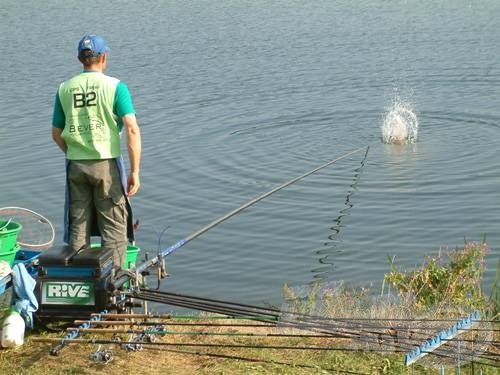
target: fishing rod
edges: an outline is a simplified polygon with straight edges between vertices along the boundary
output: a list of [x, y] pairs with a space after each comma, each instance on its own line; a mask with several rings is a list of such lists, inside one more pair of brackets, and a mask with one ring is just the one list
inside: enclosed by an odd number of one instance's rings
[[[333, 336], [352, 339], [369, 344], [374, 344], [379, 347], [374, 350], [379, 350], [380, 346], [396, 347], [400, 349], [405, 348], [409, 350], [416, 347], [418, 343], [429, 337], [429, 333], [421, 332], [415, 327], [405, 327], [411, 330], [410, 332], [398, 332], [392, 326], [390, 330], [378, 331], [373, 331], [369, 328], [375, 329], [388, 328], [380, 325], [372, 326], [365, 323], [357, 324], [348, 321], [338, 322], [335, 318], [318, 317], [294, 312], [290, 315], [296, 315], [295, 319], [289, 320], [285, 318], [280, 320], [279, 324], [284, 327], [303, 329]], [[150, 301], [165, 303], [177, 306], [192, 308], [199, 310], [230, 314], [247, 314], [248, 319], [275, 322], [275, 314], [262, 315], [262, 311], [256, 313], [255, 309], [276, 312], [276, 309], [261, 307], [204, 298], [185, 296], [177, 294], [155, 291], [148, 295], [149, 289], [138, 293], [135, 297], [140, 299], [145, 298]], [[462, 342], [466, 342], [490, 344], [489, 340], [462, 340]], [[453, 357], [453, 351], [440, 349], [442, 356]], [[429, 327], [428, 330], [434, 333], [440, 327]], [[242, 310], [242, 306], [248, 307], [252, 310]], [[441, 340], [446, 343], [454, 340]], [[390, 343], [383, 338], [390, 338]], [[252, 316], [252, 312], [258, 315]]]
[[[183, 322], [168, 321], [168, 322], [162, 322], [171, 326], [211, 327], [240, 327], [263, 328], [273, 328], [276, 326], [273, 324], [267, 324], [265, 321], [260, 324], [238, 323], [215, 323]], [[110, 320], [108, 321], [96, 321], [92, 322], [92, 326], [114, 326], [112, 325], [121, 326], [153, 326], [159, 324], [158, 322], [135, 322], [116, 320], [118, 321]], [[80, 320], [75, 320], [74, 323], [77, 324], [81, 324], [86, 321]], [[79, 328], [75, 328], [69, 327], [68, 330], [80, 330]]]
[[[148, 316], [143, 320], [139, 321], [121, 320], [109, 320], [93, 321], [92, 324], [101, 326], [112, 325], [119, 325], [142, 326], [154, 325], [159, 323], [174, 326], [238, 327], [256, 327], [279, 328], [286, 328], [279, 325], [283, 322], [272, 320], [266, 321], [265, 318], [257, 319], [253, 316], [212, 316], [208, 317], [192, 316], [183, 316], [178, 319], [167, 318], [159, 322], [146, 320], [152, 316]], [[352, 328], [361, 330], [372, 329], [384, 329], [394, 335], [403, 333], [403, 337], [414, 338], [419, 338], [415, 336], [428, 336], [438, 331], [448, 328], [450, 326], [435, 326], [431, 327], [409, 326], [382, 325], [360, 324], [355, 322], [358, 320], [338, 322], [336, 318], [325, 318], [326, 319], [316, 321], [317, 324], [323, 323], [322, 326], [339, 329], [343, 329]], [[462, 328], [457, 328], [457, 331], [472, 332], [477, 334], [480, 332], [498, 332], [498, 330], [475, 328], [473, 327], [468, 329]], [[299, 321], [291, 319], [289, 320], [283, 320], [285, 324], [295, 324], [298, 328], [304, 325]], [[236, 321], [236, 323], [219, 323], [209, 322], [212, 320], [227, 320]], [[259, 324], [247, 323], [240, 323], [241, 320], [248, 321], [259, 321]], [[75, 320], [73, 324], [81, 324], [85, 322], [84, 320]], [[195, 322], [180, 322], [177, 320], [189, 320], [195, 320]], [[312, 325], [315, 321], [309, 320], [303, 323]], [[424, 323], [430, 322], [425, 320], [415, 320], [415, 322]], [[486, 341], [495, 344], [500, 341], [493, 340]], [[136, 318], [143, 314], [131, 314]], [[119, 314], [111, 314], [120, 319]], [[475, 319], [470, 322], [476, 323]], [[339, 326], [338, 323], [344, 323]], [[75, 328], [67, 328], [71, 330]], [[475, 340], [470, 341], [479, 342]]]
[[[250, 311], [240, 308], [236, 310], [234, 307], [221, 305], [221, 301], [217, 304], [210, 304], [210, 308], [206, 303], [200, 305], [198, 301], [191, 299], [191, 301], [165, 299], [162, 292], [154, 291], [153, 295], [148, 297], [140, 294], [139, 298], [145, 297], [151, 301], [170, 304], [202, 310], [220, 313], [241, 315], [242, 313], [246, 314], [246, 319], [256, 320], [262, 322], [269, 322], [276, 325], [277, 317], [273, 309], [262, 308], [257, 306]], [[101, 321], [94, 324], [95, 325], [156, 325], [158, 322], [143, 322], [117, 321]], [[346, 332], [347, 327], [335, 327], [343, 330], [340, 332], [319, 332], [337, 337], [350, 338], [358, 336], [360, 332]], [[314, 328], [318, 329], [333, 328], [331, 324], [326, 326], [324, 325], [313, 324], [309, 321], [307, 325], [309, 329]], [[297, 328], [298, 324], [295, 322], [285, 322], [280, 323], [293, 328]], [[250, 305], [244, 305], [242, 304], [228, 303], [233, 305], [253, 307]], [[83, 322], [81, 321], [75, 321], [75, 325]], [[272, 314], [266, 313], [269, 310], [274, 312]], [[213, 300], [201, 298], [199, 298], [203, 300], [217, 301]], [[354, 328], [359, 330], [359, 326]], [[233, 323], [229, 326], [235, 326]], [[371, 332], [373, 335], [377, 332]], [[208, 325], [213, 325], [213, 323]]]
[[[307, 324], [316, 323], [326, 323], [332, 327], [347, 328], [345, 327], [372, 329], [379, 329], [390, 328], [394, 330], [406, 330], [416, 335], [424, 335], [426, 330], [432, 332], [448, 327], [449, 323], [456, 322], [458, 319], [414, 319], [408, 318], [404, 319], [400, 318], [340, 318], [315, 315], [286, 310], [227, 301], [216, 299], [192, 296], [169, 292], [165, 292], [148, 289], [144, 289], [138, 292], [133, 292], [131, 296], [138, 299], [145, 299], [156, 302], [170, 304], [175, 306], [196, 308], [196, 310], [224, 313], [228, 316], [238, 316], [243, 319], [268, 321], [279, 325], [284, 316], [299, 325], [303, 322]], [[491, 328], [478, 328], [475, 327], [467, 330], [474, 331], [494, 332], [498, 330]], [[492, 323], [488, 320], [476, 319], [472, 319], [472, 323]], [[403, 322], [419, 323], [418, 328], [417, 326], [394, 324]], [[439, 323], [441, 325], [425, 327], [421, 327], [422, 323]], [[458, 328], [459, 331], [463, 329]]]
[[[346, 331], [347, 327], [336, 327], [341, 329], [340, 333], [320, 331], [323, 334], [299, 334], [277, 333], [260, 334], [235, 332], [231, 333], [217, 333], [201, 331], [168, 331], [162, 332], [154, 329], [157, 325], [180, 326], [209, 327], [210, 328], [229, 327], [233, 328], [240, 327], [255, 328], [253, 327], [274, 328], [278, 327], [268, 325], [238, 324], [187, 323], [155, 322], [106, 321], [93, 321], [92, 326], [115, 326], [154, 327], [141, 329], [133, 328], [124, 329], [120, 328], [83, 328], [69, 327], [65, 329], [68, 331], [78, 331], [81, 333], [139, 333], [143, 332], [167, 335], [178, 335], [182, 334], [191, 335], [229, 335], [281, 337], [304, 337], [327, 338], [352, 338], [361, 334], [368, 334], [373, 335], [380, 334], [383, 332], [369, 331], [365, 329], [384, 328], [367, 326], [359, 327], [350, 327], [353, 328], [360, 328], [359, 332]], [[400, 345], [406, 343], [410, 344], [416, 341], [416, 337], [409, 338], [408, 332], [401, 332], [405, 335], [401, 336], [399, 331], [394, 330], [393, 334], [386, 332], [383, 333], [397, 340], [395, 344]], [[459, 342], [481, 344], [487, 344], [497, 346], [500, 342], [497, 340], [490, 340], [468, 339], [461, 338]], [[430, 336], [422, 332], [412, 332], [412, 336], [419, 335], [423, 337], [418, 340], [420, 341]], [[441, 338], [442, 342], [457, 342], [456, 339]], [[84, 321], [76, 320], [74, 324], [79, 324]], [[295, 327], [290, 325], [291, 329]], [[310, 327], [314, 329], [319, 327]]]
[[182, 296], [171, 293], [156, 291], [148, 289], [133, 293], [133, 298], [141, 299], [156, 302], [190, 308], [194, 308], [197, 310], [208, 311], [214, 313], [224, 314], [229, 316], [234, 315], [239, 316], [244, 315], [253, 320], [272, 321], [278, 321], [279, 317], [279, 314], [269, 309], [260, 307], [222, 301], [206, 302], [210, 299], [186, 296]]
[[[282, 184], [265, 193], [262, 194], [215, 220], [172, 245], [160, 251], [158, 255], [152, 259], [145, 262], [136, 268], [136, 273], [140, 274], [149, 268], [156, 264], [158, 264], [167, 256], [197, 237], [247, 208], [262, 200], [272, 194], [308, 176], [341, 160], [361, 151], [365, 150], [363, 161], [366, 159], [369, 150], [369, 146], [365, 146], [349, 152], [297, 177]], [[113, 282], [113, 285], [115, 289], [119, 288], [131, 278], [127, 275], [123, 275]]]
[[[103, 320], [105, 323], [107, 318], [114, 322], [118, 321], [121, 322], [127, 322], [124, 319], [141, 319], [141, 321], [135, 321], [133, 320], [134, 324], [140, 324], [140, 322], [147, 322], [151, 319], [162, 319], [167, 320], [169, 325], [210, 325], [210, 324], [226, 326], [245, 326], [268, 327], [276, 324], [262, 322], [262, 324], [241, 324], [237, 321], [246, 321], [250, 320], [248, 316], [244, 315], [235, 315], [231, 316], [223, 315], [187, 315], [167, 314], [145, 313], [108, 313], [102, 315]], [[205, 323], [212, 320], [219, 321], [235, 321], [238, 323]], [[183, 322], [177, 322], [182, 320], [197, 321], [204, 321], [203, 323]], [[100, 315], [93, 312], [90, 316]]]
[[[180, 331], [161, 329], [159, 329], [155, 326], [162, 325], [161, 323], [157, 323], [153, 328], [135, 329], [131, 328], [127, 329], [117, 328], [82, 328], [78, 330], [82, 333], [105, 334], [113, 333], [128, 334], [152, 334], [162, 336], [182, 335], [189, 336], [211, 336], [250, 337], [263, 338], [267, 337], [280, 338], [321, 338], [325, 339], [340, 338], [346, 338], [345, 335], [325, 334], [304, 334], [282, 333], [265, 333], [241, 332], [232, 330], [228, 332], [191, 331]], [[477, 340], [469, 339], [460, 339], [460, 342], [466, 343], [485, 344], [490, 344], [496, 346], [500, 343], [500, 341]], [[440, 339], [444, 342], [450, 341], [457, 342], [456, 339], [446, 339]], [[73, 331], [77, 328], [70, 328], [65, 329], [68, 331]]]
[[[253, 349], [297, 350], [330, 351], [355, 352], [366, 352], [362, 349], [339, 347], [311, 345], [302, 345], [298, 346], [288, 345], [276, 345], [254, 344], [232, 344], [212, 343], [178, 342], [141, 342], [144, 348], [149, 347], [168, 347], [172, 346], [181, 347], [197, 347], [216, 348]], [[107, 339], [67, 339], [66, 344], [105, 344], [136, 345], [138, 341], [119, 341]], [[55, 338], [39, 337], [35, 337], [31, 340], [35, 342], [44, 342], [49, 343], [59, 340]], [[405, 350], [400, 348], [388, 349], [382, 349], [378, 348], [376, 352], [394, 353], [405, 352]], [[476, 361], [474, 363], [489, 366], [500, 368], [499, 364]], [[448, 355], [434, 352], [427, 353], [442, 357], [452, 357]], [[482, 356], [474, 356], [477, 358]]]
[[[268, 337], [277, 338], [320, 338], [324, 339], [341, 338], [345, 338], [342, 336], [337, 337], [337, 336], [322, 334], [298, 334], [276, 333], [265, 333], [243, 332], [235, 332], [232, 330], [229, 332], [219, 332], [197, 331], [171, 331], [164, 329], [158, 329], [154, 327], [153, 328], [137, 329], [104, 328], [88, 328], [80, 329], [80, 333], [97, 334], [111, 334], [109, 333], [118, 334], [152, 334], [160, 336], [174, 336], [172, 335], [180, 336], [218, 336], [241, 337], [268, 338]], [[71, 331], [75, 329], [68, 328], [67, 330]]]
[[[400, 350], [404, 349], [408, 350], [416, 347], [416, 343], [407, 337], [401, 337], [397, 335], [393, 337], [394, 341], [390, 343], [383, 339], [384, 332], [373, 332], [362, 330], [369, 327], [357, 326], [349, 327], [355, 329], [359, 332], [347, 331], [347, 327], [333, 327], [332, 324], [313, 324], [313, 322], [307, 322], [305, 329], [322, 333], [322, 335], [298, 335], [302, 337], [344, 338], [351, 339], [366, 344], [373, 344], [378, 347], [371, 350], [380, 351], [386, 351], [380, 346], [386, 346]], [[153, 322], [147, 321], [143, 322], [119, 321], [96, 321], [93, 325], [121, 325], [158, 326], [159, 322]], [[108, 333], [122, 331], [129, 333], [141, 332], [140, 330], [134, 329], [125, 330], [119, 329], [81, 329], [78, 333]], [[170, 331], [168, 332], [157, 332], [160, 334], [180, 335], [184, 334], [189, 335], [199, 335], [212, 336], [217, 334], [206, 332], [186, 332]], [[441, 348], [439, 352], [433, 351], [432, 354], [441, 357], [454, 358], [454, 352], [449, 349]], [[494, 355], [494, 353], [487, 352], [482, 355], [477, 355], [480, 353], [470, 352], [467, 348], [462, 348], [462, 355], [474, 356], [476, 358], [489, 359], [485, 354]], [[241, 335], [249, 336], [288, 337], [297, 336], [294, 334], [254, 334], [242, 333]], [[461, 339], [461, 342], [486, 343], [493, 344], [485, 341]], [[284, 322], [284, 325], [293, 328], [297, 328], [297, 322]], [[151, 329], [143, 329], [142, 331], [154, 334], [155, 328]], [[331, 329], [336, 328], [336, 331], [325, 331], [325, 329]], [[422, 336], [422, 333], [413, 332]], [[81, 322], [75, 320], [75, 324]], [[67, 329], [72, 332], [75, 329]], [[236, 325], [226, 325], [234, 327]], [[222, 333], [218, 335], [228, 335]], [[445, 341], [453, 341], [451, 340], [442, 340]]]
[[[270, 345], [248, 344], [231, 344], [209, 343], [185, 342], [144, 342], [143, 345], [160, 346], [181, 346], [204, 347], [229, 348], [243, 348], [266, 349], [307, 350], [334, 351], [350, 351], [361, 352], [362, 349], [347, 348], [339, 347], [331, 347], [314, 345], [303, 345], [299, 346], [287, 345]], [[78, 338], [65, 340], [67, 344], [118, 344], [122, 345], [131, 344], [137, 344], [137, 341], [118, 341], [111, 339], [79, 339]], [[60, 339], [45, 337], [35, 337], [31, 339], [34, 342], [43, 342], [47, 343], [56, 342]], [[376, 351], [393, 353], [394, 352], [404, 352], [404, 350], [392, 349], [378, 349]]]
[[[345, 338], [351, 338], [359, 336], [360, 333], [365, 334], [377, 335], [384, 334], [380, 332], [367, 331], [365, 326], [357, 324], [345, 324], [348, 322], [341, 322], [341, 325], [333, 319], [324, 318], [315, 320], [313, 315], [297, 314], [308, 320], [282, 319], [279, 320], [279, 314], [273, 313], [267, 313], [268, 310], [275, 311], [275, 309], [259, 308], [261, 307], [213, 300], [204, 298], [188, 297], [190, 299], [182, 298], [178, 295], [156, 291], [152, 294], [148, 295], [142, 292], [135, 297], [142, 300], [144, 298], [150, 301], [169, 304], [182, 307], [191, 308], [199, 310], [228, 314], [246, 314], [248, 319], [260, 321], [264, 321], [280, 325], [283, 327], [297, 328], [301, 328], [335, 336], [341, 335]], [[231, 305], [242, 306], [248, 306], [252, 310], [243, 309], [240, 307], [231, 307]], [[208, 303], [205, 301], [216, 301], [220, 303]], [[376, 326], [375, 329], [388, 328], [384, 327]]]
[[[220, 349], [224, 348], [243, 349], [272, 349], [276, 350], [323, 351], [357, 352], [362, 353], [367, 352], [363, 349], [312, 345], [302, 345], [298, 346], [288, 345], [243, 344], [232, 344], [185, 342], [155, 342], [140, 342], [143, 348], [158, 347], [196, 347], [215, 348]], [[132, 345], [137, 345], [138, 341], [118, 341], [111, 339], [67, 339], [66, 344], [98, 344], [103, 345], [107, 344]], [[47, 343], [56, 342], [60, 339], [55, 338], [41, 337], [33, 337], [32, 342], [42, 342]], [[385, 353], [398, 353], [407, 352], [403, 349], [394, 348], [396, 349], [377, 349], [376, 352]], [[475, 361], [475, 364], [489, 366], [499, 368], [500, 365], [493, 363], [489, 363], [481, 361]], [[434, 352], [427, 353], [432, 354], [439, 357], [452, 358], [451, 356]], [[487, 360], [492, 360], [488, 358]]]
[[[209, 315], [205, 316], [197, 315], [158, 314], [152, 313], [145, 314], [141, 313], [118, 313], [120, 314], [112, 313], [103, 314], [93, 313], [89, 316], [99, 316], [105, 319], [123, 319], [127, 318], [150, 319], [177, 319], [200, 320], [247, 320], [250, 318], [244, 315], [238, 316], [231, 316]], [[438, 319], [416, 318], [359, 318], [337, 317], [330, 317], [332, 318], [310, 315], [306, 316], [319, 319], [320, 318], [342, 322], [342, 321], [353, 322], [357, 321], [380, 322], [388, 321], [389, 322], [423, 322], [427, 323], [432, 322], [456, 322], [457, 319]], [[500, 321], [496, 320], [475, 319], [471, 319], [472, 322], [477, 323], [489, 323], [500, 324]], [[280, 312], [282, 310], [271, 308], [264, 308], [270, 311]], [[498, 332], [500, 330], [494, 329], [489, 329], [486, 331]], [[398, 327], [402, 329], [409, 329], [415, 327]], [[481, 330], [479, 329], [469, 329], [472, 330]], [[252, 305], [246, 305], [252, 307]]]

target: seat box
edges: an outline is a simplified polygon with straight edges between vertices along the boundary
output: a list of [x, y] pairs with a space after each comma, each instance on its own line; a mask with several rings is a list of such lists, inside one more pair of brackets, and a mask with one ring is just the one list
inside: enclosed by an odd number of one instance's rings
[[39, 258], [39, 277], [56, 277], [84, 278], [88, 279], [91, 278], [98, 279], [108, 276], [111, 272], [113, 265], [113, 251], [100, 249], [87, 248], [75, 253], [67, 246], [58, 246], [50, 249], [41, 254]]
[[91, 313], [99, 313], [108, 307], [110, 295], [108, 291], [108, 287], [110, 282], [110, 277], [99, 279], [84, 279], [72, 277], [68, 278], [58, 277], [59, 278], [39, 277], [35, 292], [40, 303], [38, 311], [36, 312], [37, 316], [43, 320], [47, 319], [52, 320], [63, 319], [88, 318]]
[[94, 249], [88, 248], [76, 253], [73, 252], [66, 246], [52, 248], [40, 255], [36, 293], [40, 304], [37, 316], [43, 320], [52, 319], [70, 319], [87, 317], [92, 313], [97, 313], [106, 308], [109, 302], [110, 294], [108, 290], [110, 282], [113, 263], [113, 250]]

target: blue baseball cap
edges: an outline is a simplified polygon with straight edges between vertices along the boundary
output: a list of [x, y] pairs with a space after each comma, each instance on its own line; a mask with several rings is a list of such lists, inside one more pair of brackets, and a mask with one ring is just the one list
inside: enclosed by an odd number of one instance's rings
[[86, 35], [82, 38], [78, 44], [78, 55], [80, 56], [83, 51], [87, 50], [91, 51], [94, 56], [98, 56], [103, 54], [109, 51], [109, 49], [106, 44], [105, 40], [100, 36], [93, 34], [89, 34], [91, 35]]

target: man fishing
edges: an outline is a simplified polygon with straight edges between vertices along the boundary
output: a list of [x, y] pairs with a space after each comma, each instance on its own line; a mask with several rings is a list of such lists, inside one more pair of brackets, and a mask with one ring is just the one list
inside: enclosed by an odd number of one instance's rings
[[[75, 253], [90, 246], [90, 236], [100, 236], [102, 249], [113, 249], [113, 261], [115, 269], [120, 269], [124, 263], [127, 243], [134, 240], [131, 209], [128, 198], [136, 194], [140, 186], [139, 172], [141, 155], [141, 136], [129, 90], [125, 84], [116, 78], [105, 75], [108, 48], [104, 39], [97, 35], [86, 35], [78, 42], [78, 59], [83, 65], [83, 71], [61, 84], [57, 92], [53, 115], [52, 138], [66, 156], [66, 169], [67, 183], [65, 213], [65, 227], [64, 240]], [[120, 137], [122, 129], [126, 131], [130, 170], [127, 178], [121, 151]]]

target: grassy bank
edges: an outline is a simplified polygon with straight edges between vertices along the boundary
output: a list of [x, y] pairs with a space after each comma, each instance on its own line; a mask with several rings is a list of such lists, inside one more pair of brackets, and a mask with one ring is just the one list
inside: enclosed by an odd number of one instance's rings
[[[335, 317], [347, 317], [352, 320], [340, 329], [336, 328], [330, 332], [341, 332], [345, 337], [318, 337], [325, 328], [313, 329], [309, 326], [256, 326], [256, 321], [236, 320], [200, 314], [190, 318], [176, 316], [158, 321], [148, 321], [160, 325], [152, 344], [143, 344], [143, 350], [136, 351], [125, 350], [118, 342], [97, 344], [91, 340], [131, 340], [131, 332], [122, 332], [130, 328], [116, 325], [106, 328], [113, 331], [86, 332], [79, 336], [87, 342], [69, 344], [55, 357], [48, 353], [66, 333], [65, 327], [59, 326], [57, 331], [27, 332], [24, 346], [13, 349], [0, 349], [0, 374], [34, 374], [38, 375], [71, 374], [261, 374], [438, 374], [440, 365], [446, 367], [445, 374], [457, 374], [458, 361], [464, 374], [500, 374], [499, 367], [490, 366], [485, 363], [499, 366], [500, 360], [498, 313], [498, 289], [494, 286], [492, 296], [483, 295], [481, 284], [487, 245], [483, 243], [465, 243], [464, 248], [427, 257], [421, 266], [410, 270], [402, 270], [391, 257], [390, 271], [386, 275], [384, 282], [403, 297], [386, 298], [387, 294], [374, 299], [372, 292], [365, 289], [353, 290], [339, 285], [329, 284], [307, 286], [307, 294], [304, 288], [285, 288], [284, 297], [296, 311], [331, 319]], [[440, 319], [441, 326], [450, 326], [467, 312], [480, 310], [482, 322], [475, 326], [476, 331], [461, 334], [462, 346], [456, 346], [457, 342], [450, 342], [441, 348], [440, 355], [430, 354], [410, 367], [404, 365], [404, 353], [442, 330], [429, 319]], [[473, 364], [465, 364], [468, 359], [459, 355], [475, 344], [477, 355]], [[90, 358], [100, 348], [113, 356], [109, 363]], [[382, 326], [368, 327], [381, 317], [387, 317]], [[362, 326], [354, 318], [370, 317], [371, 321]], [[139, 321], [133, 329], [143, 331], [149, 327]], [[54, 339], [50, 343], [38, 341], [41, 339]], [[396, 327], [404, 323], [406, 328]]]
[[[406, 368], [403, 362], [403, 353], [381, 354], [357, 351], [269, 349], [255, 348], [224, 348], [223, 345], [310, 346], [344, 349], [350, 345], [346, 340], [338, 339], [246, 337], [218, 336], [207, 336], [206, 333], [220, 333], [220, 329], [207, 327], [200, 331], [200, 335], [187, 336], [167, 335], [156, 338], [158, 343], [176, 343], [180, 346], [147, 346], [141, 351], [126, 351], [117, 344], [102, 345], [102, 349], [111, 350], [114, 359], [109, 363], [92, 361], [89, 356], [97, 350], [98, 344], [68, 344], [57, 357], [49, 355], [49, 350], [56, 344], [34, 342], [33, 337], [47, 337], [60, 338], [61, 334], [28, 334], [24, 346], [14, 349], [4, 349], [0, 351], [0, 374], [37, 374], [35, 375], [117, 373], [122, 374], [421, 374], [438, 373], [438, 370], [416, 365]], [[477, 373], [481, 368], [484, 374], [498, 374], [497, 369], [476, 364], [474, 368]], [[220, 346], [208, 348], [181, 346], [187, 343], [208, 343]], [[252, 328], [253, 333], [267, 333], [276, 332], [277, 328]], [[103, 335], [85, 335], [86, 338], [103, 338]], [[469, 373], [471, 366], [462, 366], [463, 373]], [[449, 369], [446, 374], [453, 374], [457, 371]], [[238, 329], [239, 333], [250, 329]], [[127, 339], [126, 335], [122, 335], [123, 340]], [[172, 333], [177, 331], [172, 327]]]

